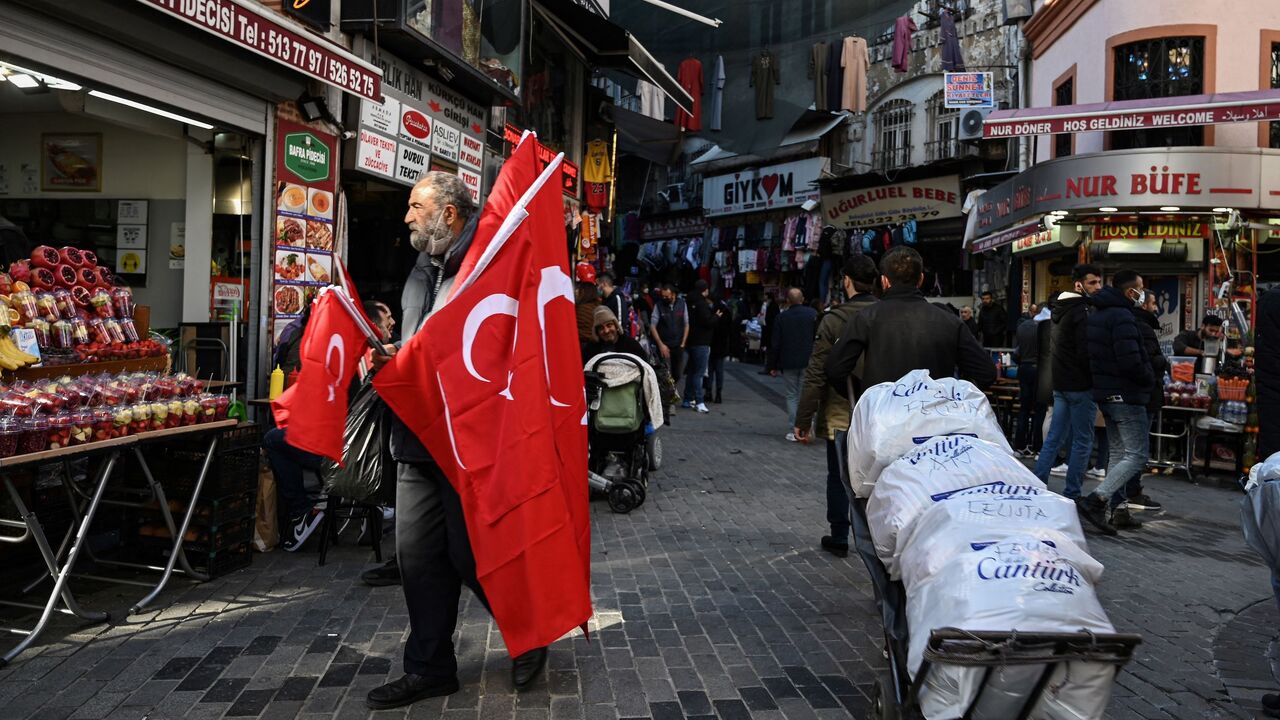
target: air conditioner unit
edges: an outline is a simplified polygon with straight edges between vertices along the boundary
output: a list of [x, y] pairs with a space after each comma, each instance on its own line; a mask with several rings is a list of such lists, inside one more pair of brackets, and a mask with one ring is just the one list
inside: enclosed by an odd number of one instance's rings
[[961, 111], [958, 135], [959, 141], [979, 141], [983, 139], [983, 126], [986, 118], [993, 110], [988, 108], [969, 108]]

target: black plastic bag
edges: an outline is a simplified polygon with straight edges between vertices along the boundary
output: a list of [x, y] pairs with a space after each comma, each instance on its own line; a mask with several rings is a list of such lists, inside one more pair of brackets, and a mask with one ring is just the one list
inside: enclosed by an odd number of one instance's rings
[[343, 468], [328, 460], [324, 461], [321, 472], [326, 494], [360, 502], [381, 503], [384, 496], [394, 492], [396, 465], [391, 455], [389, 443], [391, 421], [389, 408], [376, 393], [371, 381], [365, 381], [356, 392], [350, 404], [344, 431]]

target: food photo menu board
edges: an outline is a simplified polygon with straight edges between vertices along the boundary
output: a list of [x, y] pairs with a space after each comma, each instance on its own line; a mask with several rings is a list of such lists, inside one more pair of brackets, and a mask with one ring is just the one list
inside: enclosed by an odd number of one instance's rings
[[277, 131], [275, 229], [272, 246], [273, 273], [271, 310], [273, 342], [277, 341], [285, 328], [299, 317], [321, 287], [332, 284], [334, 269], [334, 214], [336, 199], [335, 137], [293, 122], [278, 120]]

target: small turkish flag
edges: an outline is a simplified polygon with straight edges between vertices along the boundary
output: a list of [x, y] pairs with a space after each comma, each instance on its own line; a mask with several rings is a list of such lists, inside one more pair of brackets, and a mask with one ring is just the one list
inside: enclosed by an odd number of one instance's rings
[[[576, 320], [563, 227], [559, 184], [545, 172], [531, 188], [519, 182], [537, 174], [531, 142], [525, 141], [505, 163], [464, 266], [471, 272], [456, 282], [452, 300], [432, 316], [373, 380], [379, 394], [424, 444], [460, 495], [479, 580], [512, 657], [551, 643], [587, 621], [592, 613], [589, 587], [590, 539], [588, 511], [586, 412], [582, 370], [578, 362]], [[496, 214], [517, 197], [509, 213]]]
[[343, 465], [343, 438], [348, 406], [348, 389], [365, 346], [366, 336], [336, 295], [341, 289], [329, 288], [315, 302], [300, 345], [301, 368], [296, 382], [271, 403], [272, 412], [278, 426], [287, 430], [286, 442], [297, 449], [326, 457]]

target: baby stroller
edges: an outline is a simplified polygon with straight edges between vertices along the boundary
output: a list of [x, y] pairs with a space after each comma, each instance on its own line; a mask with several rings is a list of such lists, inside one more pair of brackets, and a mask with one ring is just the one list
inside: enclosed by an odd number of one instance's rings
[[871, 720], [921, 720], [920, 694], [933, 665], [984, 667], [982, 679], [968, 707], [953, 707], [955, 718], [990, 717], [989, 712], [982, 713], [984, 694], [993, 675], [1000, 668], [1043, 665], [1038, 675], [1033, 672], [1034, 682], [1019, 713], [1009, 716], [1009, 720], [1022, 720], [1030, 718], [1058, 665], [1065, 662], [1082, 661], [1115, 665], [1117, 670], [1130, 660], [1142, 636], [1130, 634], [995, 632], [973, 632], [950, 627], [933, 629], [915, 679], [911, 678], [908, 667], [909, 634], [907, 624], [907, 593], [902, 581], [892, 580], [876, 552], [866, 512], [866, 500], [856, 498], [850, 481], [846, 451], [847, 433], [839, 432], [835, 439], [842, 479], [851, 500], [851, 527], [855, 549], [867, 569], [882, 617], [885, 657], [889, 667], [876, 680], [867, 717]]
[[661, 444], [655, 429], [662, 424], [662, 417], [650, 418], [649, 399], [645, 390], [646, 373], [652, 378], [653, 370], [641, 359], [631, 354], [611, 353], [592, 358], [585, 368], [588, 407], [589, 483], [592, 489], [606, 495], [611, 510], [618, 513], [628, 513], [642, 504], [646, 497], [649, 471], [658, 469], [661, 462]]

